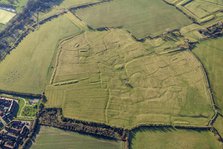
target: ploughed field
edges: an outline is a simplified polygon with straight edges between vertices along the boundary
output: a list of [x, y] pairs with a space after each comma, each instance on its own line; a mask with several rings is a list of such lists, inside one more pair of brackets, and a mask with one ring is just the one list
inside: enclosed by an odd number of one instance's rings
[[89, 31], [65, 41], [59, 47], [55, 68], [51, 81], [51, 85], [47, 86], [46, 91], [47, 100], [46, 107], [58, 107], [63, 108], [63, 113], [65, 117], [73, 118], [82, 120], [98, 122], [120, 127], [129, 128], [142, 124], [160, 123], [167, 124], [190, 125], [207, 125], [208, 121], [213, 115], [210, 95], [207, 88], [207, 83], [200, 62], [188, 51], [162, 54], [157, 53], [157, 49], [145, 43], [136, 42], [126, 31], [115, 29], [109, 31], [95, 32]]
[[162, 148], [169, 149], [219, 149], [223, 147], [222, 145], [211, 132], [207, 131], [196, 131], [192, 130], [174, 129], [162, 128], [164, 129], [150, 129], [140, 130], [134, 134], [133, 135], [132, 144], [132, 148], [135, 149], [148, 149], [151, 147], [155, 149], [164, 149]]
[[102, 4], [74, 11], [75, 14], [93, 28], [95, 29], [103, 27], [121, 27], [127, 30], [137, 38], [141, 39], [147, 36], [156, 36], [168, 30], [179, 28], [186, 25], [190, 24], [191, 22], [184, 14], [179, 11], [174, 7], [167, 4], [162, 0], [114, 0], [108, 3], [102, 3]]
[[59, 129], [50, 127], [46, 127], [42, 126], [35, 142], [31, 148], [32, 149], [53, 149], [51, 148], [58, 149], [66, 148], [85, 149], [122, 149], [123, 143], [121, 142], [112, 141], [108, 140], [99, 139], [84, 135], [82, 135], [77, 133], [64, 131]]

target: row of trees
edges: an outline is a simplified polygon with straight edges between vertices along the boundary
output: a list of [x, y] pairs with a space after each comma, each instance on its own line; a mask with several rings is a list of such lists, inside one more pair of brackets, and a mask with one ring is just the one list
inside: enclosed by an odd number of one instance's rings
[[14, 0], [8, 0], [8, 3], [0, 3], [0, 7], [4, 8], [15, 9], [17, 8], [13, 5], [15, 4]]
[[33, 26], [37, 23], [38, 19], [34, 16], [39, 12], [44, 12], [48, 11], [55, 5], [61, 4], [62, 0], [47, 0], [49, 1], [41, 0], [29, 0], [27, 4], [22, 13], [21, 13], [17, 15], [8, 23], [6, 28], [0, 34], [0, 60], [1, 60], [8, 54], [9, 54], [12, 49], [17, 46], [24, 37], [31, 31], [33, 31], [29, 28]]
[[62, 129], [66, 130], [73, 131], [85, 134], [90, 135], [97, 137], [102, 138], [117, 140], [123, 140], [123, 141], [127, 140], [127, 137], [128, 131], [123, 129], [124, 128], [119, 128], [113, 127], [100, 123], [89, 122], [72, 119], [62, 117], [62, 109], [52, 108], [46, 108], [48, 109], [44, 109], [38, 114], [40, 124], [43, 125], [47, 126], [51, 126]]

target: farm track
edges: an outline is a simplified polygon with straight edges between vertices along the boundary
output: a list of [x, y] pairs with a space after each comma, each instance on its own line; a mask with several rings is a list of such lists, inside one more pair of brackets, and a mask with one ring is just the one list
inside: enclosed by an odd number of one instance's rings
[[22, 98], [21, 101], [22, 99], [24, 103], [25, 103], [21, 109], [20, 113], [19, 114], [19, 115], [21, 118], [22, 114], [21, 110], [22, 112], [25, 107], [27, 103], [27, 101], [26, 100]]
[[[37, 24], [41, 24], [41, 25], [47, 22], [47, 21], [51, 21], [51, 20], [56, 18], [62, 15], [66, 14], [67, 17], [75, 24], [81, 29], [85, 30], [88, 29], [88, 26], [76, 16], [75, 16], [70, 12], [71, 10], [74, 11], [76, 10], [90, 7], [104, 3], [112, 1], [113, 0], [103, 0], [101, 1], [92, 3], [88, 3], [83, 5], [78, 6], [74, 6], [67, 9], [65, 9], [62, 11], [58, 13], [48, 17], [44, 19], [39, 22], [37, 22]], [[33, 26], [34, 27], [36, 24]]]
[[108, 123], [109, 122], [108, 119], [108, 110], [110, 103], [111, 98], [110, 97], [110, 90], [108, 91], [109, 93], [109, 97], [106, 104], [105, 111], [105, 122]]
[[75, 15], [73, 14], [69, 11], [66, 13], [65, 12], [65, 16], [69, 19], [71, 20], [69, 21], [71, 21], [82, 30], [89, 30], [88, 26]]

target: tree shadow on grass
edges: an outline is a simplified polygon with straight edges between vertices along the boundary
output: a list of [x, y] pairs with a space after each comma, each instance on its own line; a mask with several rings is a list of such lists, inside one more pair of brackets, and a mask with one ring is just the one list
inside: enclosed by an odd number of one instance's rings
[[187, 126], [189, 127], [178, 126], [174, 126], [168, 125], [170, 126], [166, 125], [168, 126], [140, 126], [136, 128], [133, 129], [129, 134], [128, 145], [129, 143], [129, 149], [132, 149], [133, 147], [133, 141], [136, 137], [136, 134], [140, 132], [149, 132], [147, 133], [152, 132], [150, 133], [155, 132], [164, 133], [177, 131], [178, 130], [184, 130], [188, 131], [201, 133], [202, 132], [207, 131], [211, 131], [207, 128], [200, 127], [202, 128], [197, 127], [193, 127]]

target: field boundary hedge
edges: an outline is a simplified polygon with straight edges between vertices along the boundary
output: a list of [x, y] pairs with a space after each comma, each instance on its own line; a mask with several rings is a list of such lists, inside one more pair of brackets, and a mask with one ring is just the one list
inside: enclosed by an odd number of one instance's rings
[[43, 94], [39, 94], [25, 93], [12, 91], [8, 91], [0, 89], [0, 94], [6, 94], [10, 95], [15, 96], [26, 98], [28, 98], [32, 99], [37, 98], [41, 99], [43, 96]]
[[111, 126], [101, 123], [91, 122], [74, 119], [63, 117], [61, 108], [43, 108], [38, 115], [39, 124], [43, 126], [48, 126], [53, 127], [64, 130], [76, 132], [85, 135], [89, 135], [97, 138], [101, 138], [111, 140], [122, 141], [126, 143], [126, 148], [131, 149], [131, 144], [133, 137], [135, 133], [141, 130], [151, 129], [152, 130], [169, 130], [180, 129], [198, 131], [209, 131], [213, 133], [218, 139], [220, 141], [223, 143], [223, 140], [219, 133], [212, 125], [204, 126], [182, 125], [160, 124], [159, 123], [155, 124], [145, 124], [139, 125], [130, 129], [119, 128], [117, 127]]

